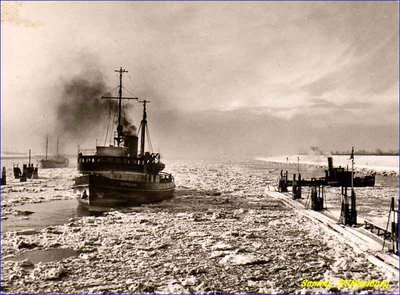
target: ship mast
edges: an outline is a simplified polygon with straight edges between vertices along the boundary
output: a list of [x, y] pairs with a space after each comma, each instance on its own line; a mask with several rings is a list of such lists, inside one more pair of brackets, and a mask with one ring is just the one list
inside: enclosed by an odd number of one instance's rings
[[121, 67], [120, 68], [120, 69], [114, 71], [120, 74], [119, 77], [119, 93], [118, 97], [113, 97], [103, 96], [102, 99], [118, 99], [118, 120], [117, 133], [117, 137], [114, 138], [118, 146], [118, 148], [123, 140], [122, 132], [123, 134], [123, 127], [121, 123], [122, 109], [122, 100], [125, 99], [127, 100], [134, 99], [138, 100], [138, 98], [128, 97], [122, 97], [122, 74], [124, 73], [128, 73], [128, 71], [127, 71]]
[[45, 160], [47, 160], [48, 156], [48, 135], [46, 135], [46, 153]]
[[142, 119], [140, 128], [141, 130], [141, 146], [140, 153], [143, 157], [144, 156], [145, 150], [145, 134], [147, 126], [147, 117], [146, 108], [146, 104], [150, 102], [151, 101], [145, 100], [141, 100], [143, 101], [138, 101], [143, 104], [143, 119]]

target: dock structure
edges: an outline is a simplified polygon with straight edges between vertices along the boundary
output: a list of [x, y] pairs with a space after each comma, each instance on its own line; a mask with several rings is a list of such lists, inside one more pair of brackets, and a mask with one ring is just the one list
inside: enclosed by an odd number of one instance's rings
[[333, 167], [333, 161], [332, 157], [328, 157], [328, 168], [325, 172], [325, 176], [320, 178], [302, 179], [300, 172], [300, 168], [298, 168], [298, 175], [294, 174], [293, 176], [293, 180], [289, 180], [288, 171], [281, 171], [278, 186], [278, 191], [283, 193], [288, 191], [288, 187], [292, 187], [292, 196], [294, 200], [301, 199], [302, 187], [311, 187], [310, 206], [312, 210], [317, 211], [324, 210], [324, 187], [341, 187], [341, 208], [340, 223], [347, 225], [357, 225], [356, 195], [354, 187], [366, 187], [375, 185], [375, 175], [369, 175], [362, 177], [354, 177], [354, 148], [350, 158], [352, 161], [352, 167], [351, 171], [345, 169], [339, 166], [338, 168]]
[[29, 179], [38, 179], [38, 166], [34, 167], [34, 165], [31, 161], [31, 149], [29, 149], [29, 153], [28, 164], [23, 164], [22, 167], [22, 172], [20, 167], [18, 167], [18, 163], [16, 166], [13, 166], [13, 170], [14, 178], [20, 180], [20, 182], [26, 182], [28, 178]]
[[[345, 171], [342, 167], [334, 168], [332, 158], [328, 156], [328, 170], [325, 170], [325, 177], [317, 178], [312, 178], [308, 180], [302, 178], [300, 173], [293, 175], [293, 180], [289, 180], [288, 171], [281, 171], [278, 186], [278, 192], [282, 198], [284, 196], [291, 196], [291, 205], [296, 204], [305, 208], [327, 215], [325, 203], [324, 188], [329, 186], [340, 187], [341, 207], [338, 223], [352, 227], [357, 226], [364, 226], [364, 230], [378, 239], [381, 245], [382, 250], [388, 248], [393, 254], [399, 255], [398, 246], [399, 242], [398, 235], [398, 209], [395, 209], [395, 203], [392, 197], [386, 227], [378, 225], [370, 221], [358, 218], [355, 187], [363, 187], [374, 186], [375, 182], [375, 175], [368, 175], [364, 177], [354, 177], [354, 156], [353, 151], [350, 158], [352, 161], [352, 167], [351, 171]], [[295, 201], [301, 199], [302, 187], [310, 187], [310, 194], [304, 205]], [[292, 193], [290, 195], [288, 187], [292, 186]], [[330, 219], [337, 218], [331, 214]]]
[[[384, 243], [383, 244], [383, 249], [384, 249], [386, 241], [388, 240], [392, 243], [391, 244], [393, 251], [394, 252], [398, 255], [399, 241], [398, 237], [399, 229], [398, 224], [399, 218], [398, 214], [399, 210], [395, 208], [395, 201], [393, 196], [391, 200], [388, 218], [386, 228], [383, 232]], [[373, 227], [378, 227], [371, 223], [367, 223], [367, 221], [365, 221], [366, 225], [366, 229], [368, 226], [373, 232]], [[378, 228], [378, 236], [379, 234], [379, 230], [382, 228]]]
[[[392, 249], [392, 244], [385, 243], [383, 238], [372, 233], [367, 228], [361, 227], [351, 227], [338, 224], [337, 217], [330, 210], [319, 211], [310, 210], [303, 204], [293, 199], [289, 193], [276, 192], [274, 187], [268, 186], [265, 191], [265, 196], [279, 200], [296, 211], [300, 214], [316, 222], [326, 230], [337, 236], [347, 244], [358, 252], [364, 252], [368, 260], [375, 265], [383, 268], [395, 275], [398, 279], [399, 273], [399, 259]], [[361, 217], [360, 221], [365, 222]]]

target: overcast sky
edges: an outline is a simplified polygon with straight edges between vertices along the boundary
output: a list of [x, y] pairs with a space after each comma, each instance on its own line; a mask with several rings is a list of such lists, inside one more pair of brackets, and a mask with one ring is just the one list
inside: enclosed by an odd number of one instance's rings
[[[68, 144], [64, 148], [72, 153], [78, 143], [93, 147], [95, 138], [105, 138], [100, 131], [106, 123], [90, 130], [90, 140], [79, 139], [59, 128], [59, 106], [65, 99], [65, 87], [77, 79], [87, 79], [90, 85], [101, 80], [110, 91], [119, 82], [114, 70], [122, 66], [130, 72], [124, 76], [124, 86], [134, 95], [149, 100], [149, 123], [153, 146], [168, 157], [177, 157], [219, 155], [260, 155], [296, 153], [317, 145], [326, 151], [357, 149], [398, 149], [398, 4], [394, 2], [204, 2], [200, 3], [188, 2], [75, 2], [2, 2], [1, 52], [2, 150], [23, 151], [30, 147], [37, 153], [44, 152], [44, 140], [47, 132], [54, 138], [58, 133]], [[133, 103], [128, 115], [138, 124], [140, 119], [140, 105]]]

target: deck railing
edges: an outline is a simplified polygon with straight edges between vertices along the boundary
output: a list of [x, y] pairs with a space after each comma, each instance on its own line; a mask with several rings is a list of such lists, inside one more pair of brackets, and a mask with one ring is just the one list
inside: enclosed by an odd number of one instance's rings
[[96, 155], [96, 149], [80, 149], [78, 146], [78, 154], [81, 154], [85, 156], [91, 156]]

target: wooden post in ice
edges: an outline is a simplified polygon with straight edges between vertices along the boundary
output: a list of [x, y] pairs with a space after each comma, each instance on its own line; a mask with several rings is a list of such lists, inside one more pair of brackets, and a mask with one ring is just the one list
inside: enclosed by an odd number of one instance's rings
[[347, 191], [347, 186], [342, 186], [341, 189], [341, 213], [339, 222], [342, 224], [348, 225], [349, 223], [349, 205]]
[[350, 176], [350, 188], [351, 186], [350, 198], [351, 204], [349, 204], [349, 197], [347, 193], [347, 188], [349, 184], [347, 176], [345, 181], [342, 185], [341, 193], [342, 197], [342, 203], [341, 210], [340, 223], [347, 225], [353, 225], [357, 224], [356, 198], [356, 195], [354, 191], [354, 147], [352, 147], [350, 158], [352, 161], [352, 166]]
[[26, 182], [27, 180], [27, 169], [26, 164], [23, 164], [22, 176], [21, 174], [20, 178], [20, 182]]
[[392, 238], [393, 252], [397, 254], [398, 256], [398, 248], [399, 244], [398, 237], [398, 210], [395, 210], [395, 206], [394, 197], [392, 197], [392, 202], [391, 211], [393, 212], [392, 223], [391, 231], [392, 233]]
[[356, 201], [356, 195], [354, 189], [354, 147], [352, 147], [351, 156], [352, 165], [351, 176], [351, 200], [350, 219], [350, 224], [352, 225], [357, 224], [357, 220]]
[[351, 190], [353, 191], [354, 182], [353, 184], [354, 176], [354, 147], [352, 147], [351, 155], [350, 158], [352, 162], [351, 178]]
[[18, 166], [18, 163], [16, 167], [15, 165], [13, 168], [14, 177], [15, 179], [19, 179], [20, 178], [22, 174], [21, 170]]
[[311, 209], [315, 211], [322, 211], [324, 208], [323, 190], [323, 186], [318, 184], [318, 183], [315, 178], [311, 178], [311, 180], [313, 184], [311, 188]]
[[287, 192], [288, 182], [288, 171], [287, 171], [284, 173], [282, 169], [281, 171], [278, 186], [278, 191], [281, 192]]
[[292, 198], [295, 200], [297, 197], [297, 187], [296, 178], [296, 174], [293, 174], [292, 190]]
[[[388, 218], [386, 228], [386, 232], [388, 232], [390, 220], [392, 216], [390, 235], [390, 238], [392, 242], [392, 251], [397, 254], [398, 254], [398, 242], [399, 244], [398, 237], [398, 210], [395, 210], [395, 201], [393, 196], [391, 200]], [[385, 235], [382, 251], [385, 247], [386, 237]]]
[[4, 167], [2, 167], [2, 172], [1, 185], [6, 185], [6, 168]]
[[294, 200], [299, 199], [301, 199], [301, 182], [300, 184], [301, 179], [301, 175], [299, 174], [297, 181], [296, 178], [296, 174], [293, 174], [292, 192], [292, 197]]
[[38, 167], [35, 167], [33, 171], [32, 178], [33, 179], [38, 179], [39, 178], [38, 175]]

